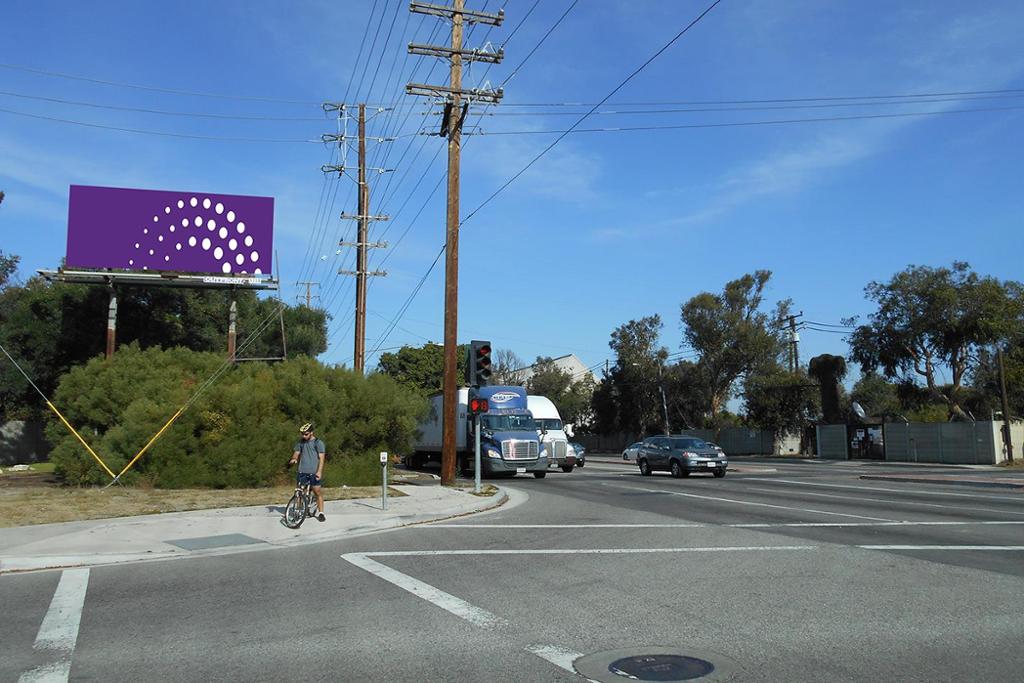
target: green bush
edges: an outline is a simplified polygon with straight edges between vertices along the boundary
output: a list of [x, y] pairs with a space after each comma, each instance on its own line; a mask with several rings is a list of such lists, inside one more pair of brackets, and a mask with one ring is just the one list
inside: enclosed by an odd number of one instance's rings
[[[325, 366], [307, 357], [272, 365], [249, 363], [231, 366], [212, 383], [206, 384], [223, 364], [223, 356], [178, 348], [141, 350], [135, 345], [121, 347], [110, 361], [98, 357], [62, 376], [53, 402], [113, 471], [117, 474], [183, 405], [191, 401], [175, 422], [169, 426], [123, 478], [126, 483], [139, 483], [165, 488], [266, 486], [292, 479], [295, 470], [285, 468], [298, 438], [297, 427], [312, 420], [329, 453], [324, 475], [327, 486], [380, 484], [379, 451], [403, 453], [411, 446], [418, 420], [426, 412], [425, 400], [383, 375], [360, 376], [350, 370]], [[111, 479], [55, 417], [47, 424], [47, 437], [56, 445], [51, 455], [59, 473], [72, 484], [101, 484]]]

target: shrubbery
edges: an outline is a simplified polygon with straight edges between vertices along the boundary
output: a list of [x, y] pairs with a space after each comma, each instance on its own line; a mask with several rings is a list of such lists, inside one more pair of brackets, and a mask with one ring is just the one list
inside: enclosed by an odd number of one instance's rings
[[[286, 468], [302, 422], [313, 421], [327, 448], [325, 482], [328, 486], [380, 484], [379, 451], [402, 453], [410, 448], [418, 420], [428, 408], [424, 399], [381, 374], [361, 376], [348, 369], [326, 367], [313, 359], [301, 358], [272, 365], [249, 363], [234, 365], [203, 391], [124, 476], [124, 481], [165, 488], [265, 486], [290, 480], [295, 470]], [[97, 357], [63, 376], [52, 401], [116, 475], [149, 440], [192, 397], [223, 364], [223, 356], [177, 348], [168, 350], [122, 346], [110, 361]], [[56, 445], [50, 457], [59, 472], [71, 484], [101, 484], [111, 479], [56, 417], [47, 424], [47, 438]]]

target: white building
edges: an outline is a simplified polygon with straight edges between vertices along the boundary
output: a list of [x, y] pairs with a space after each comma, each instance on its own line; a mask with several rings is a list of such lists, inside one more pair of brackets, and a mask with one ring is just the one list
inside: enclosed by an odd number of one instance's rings
[[[582, 380], [588, 375], [595, 383], [598, 381], [593, 371], [583, 364], [581, 360], [573, 354], [569, 354], [552, 359], [552, 361], [556, 368], [571, 375], [574, 383]], [[521, 369], [516, 373], [520, 376], [518, 378], [524, 384], [534, 373], [535, 364]]]

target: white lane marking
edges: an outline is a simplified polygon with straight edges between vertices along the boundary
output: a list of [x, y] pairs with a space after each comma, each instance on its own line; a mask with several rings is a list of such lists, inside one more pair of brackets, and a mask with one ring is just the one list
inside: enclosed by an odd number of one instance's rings
[[1024, 525], [1024, 520], [990, 520], [986, 521], [908, 521], [864, 522], [811, 522], [789, 523], [746, 523], [712, 524], [689, 523], [685, 524], [580, 524], [573, 525], [563, 524], [521, 524], [517, 525], [487, 524], [437, 524], [421, 525], [420, 529], [442, 528], [447, 529], [577, 529], [628, 528], [682, 529], [695, 528], [720, 528], [724, 527], [737, 528], [828, 527], [875, 527], [898, 526], [959, 526], [982, 525]]
[[424, 524], [422, 528], [698, 528], [709, 524], [691, 524]]
[[35, 668], [22, 674], [18, 679], [18, 683], [64, 683], [69, 680], [71, 663], [70, 659], [65, 659], [58, 662], [44, 665]]
[[851, 489], [872, 492], [890, 492], [904, 494], [959, 497], [974, 498], [985, 500], [1002, 500], [1018, 502], [1024, 502], [1024, 497], [1020, 496], [1014, 497], [1008, 496], [986, 495], [952, 492], [946, 492], [926, 491], [914, 489], [895, 489], [824, 483], [810, 482], [763, 477], [746, 477], [743, 481], [760, 481], [768, 483], [784, 483], [805, 486], [817, 486], [822, 487]]
[[507, 623], [502, 619], [491, 613], [432, 586], [368, 558], [366, 554], [356, 553], [348, 553], [340, 557], [351, 563], [447, 611], [480, 627], [489, 629]]
[[39, 629], [34, 645], [35, 650], [54, 650], [60, 657], [59, 661], [41, 666], [24, 673], [19, 679], [19, 683], [36, 682], [68, 681], [72, 657], [77, 639], [88, 584], [90, 569], [84, 568], [63, 571], [47, 612]]
[[717, 501], [758, 507], [762, 507], [835, 516], [848, 517], [883, 522], [899, 521], [889, 519], [844, 513], [840, 513], [806, 508], [801, 508], [725, 498], [713, 496], [709, 496], [657, 489], [652, 489], [606, 483], [601, 483], [606, 486], [657, 493], [665, 493], [692, 498]]
[[[899, 500], [870, 498], [866, 497], [835, 494], [820, 493], [805, 491], [799, 495], [842, 499], [885, 503], [892, 505], [906, 505], [931, 507], [959, 511], [972, 511], [1014, 515], [1024, 515], [1024, 512], [1007, 511], [987, 508], [971, 507]], [[776, 494], [780, 493], [779, 489], [748, 487], [743, 490], [759, 491]]]
[[996, 546], [974, 545], [858, 545], [857, 547], [862, 549], [881, 550], [935, 550], [958, 551], [1024, 551], [1024, 546]]
[[577, 675], [589, 681], [594, 680], [583, 676], [577, 672], [573, 666], [573, 662], [577, 659], [583, 656], [584, 654], [552, 645], [528, 645], [525, 650], [540, 657], [564, 670]]
[[435, 556], [482, 555], [545, 555], [592, 554], [596, 555], [609, 554], [685, 553], [690, 552], [727, 552], [815, 550], [819, 546], [809, 545], [792, 545], [788, 546], [727, 546], [664, 548], [596, 548], [574, 549], [470, 549], [391, 551], [375, 551], [361, 554], [355, 553], [349, 555], [380, 557]]

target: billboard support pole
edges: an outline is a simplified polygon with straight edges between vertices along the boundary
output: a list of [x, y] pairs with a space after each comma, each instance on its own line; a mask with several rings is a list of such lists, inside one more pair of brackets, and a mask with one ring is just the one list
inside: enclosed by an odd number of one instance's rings
[[112, 356], [114, 352], [116, 341], [117, 294], [116, 287], [110, 286], [110, 299], [108, 309], [108, 313], [106, 337], [106, 350], [105, 357], [109, 360]]
[[237, 308], [235, 295], [235, 291], [231, 290], [230, 298], [229, 315], [228, 344], [228, 356], [231, 362], [235, 362], [236, 348], [236, 330]]

